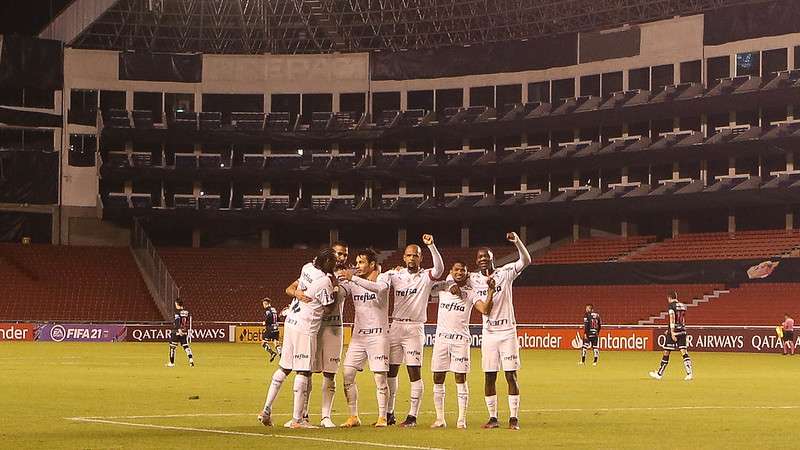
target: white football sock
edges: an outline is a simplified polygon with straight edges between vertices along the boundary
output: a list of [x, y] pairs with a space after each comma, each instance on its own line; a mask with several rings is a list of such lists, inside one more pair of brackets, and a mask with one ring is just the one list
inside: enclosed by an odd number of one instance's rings
[[421, 403], [421, 399], [424, 391], [424, 382], [420, 379], [411, 383], [410, 404], [409, 415], [411, 416], [418, 417], [418, 415]]
[[374, 377], [376, 385], [376, 391], [378, 406], [378, 416], [385, 418], [386, 414], [388, 399], [388, 389], [387, 377], [385, 373], [375, 373]]
[[344, 367], [344, 390], [347, 401], [350, 416], [358, 416], [358, 388], [356, 382], [355, 384], [356, 369], [349, 367]]
[[510, 417], [518, 417], [520, 401], [520, 395], [508, 395], [508, 401], [510, 412]]
[[297, 374], [296, 373], [294, 381], [294, 396], [293, 419], [295, 422], [299, 422], [303, 417], [303, 412], [309, 384], [309, 377], [305, 375]]
[[388, 391], [387, 413], [395, 413], [395, 408], [396, 400], [398, 385], [398, 377], [387, 377]]
[[490, 418], [497, 418], [497, 413], [498, 409], [497, 402], [497, 395], [493, 395], [491, 396], [485, 396], [485, 401]]
[[321, 418], [330, 418], [331, 416], [332, 405], [336, 389], [336, 383], [335, 378], [329, 378], [323, 375], [322, 390], [322, 399]]
[[266, 399], [264, 407], [264, 411], [271, 411], [271, 407], [283, 383], [287, 376], [282, 369], [277, 369], [273, 374], [272, 378]]
[[305, 397], [303, 403], [302, 418], [306, 418], [309, 417], [309, 409], [311, 394], [313, 387], [313, 374], [311, 374], [307, 377], [308, 379], [307, 386], [305, 392]]
[[444, 421], [445, 419], [444, 407], [446, 391], [444, 384], [433, 384], [433, 395], [434, 403], [436, 414], [436, 421]]
[[457, 392], [458, 406], [459, 410], [458, 419], [459, 422], [466, 422], [466, 413], [468, 405], [469, 391], [467, 383], [456, 383]]

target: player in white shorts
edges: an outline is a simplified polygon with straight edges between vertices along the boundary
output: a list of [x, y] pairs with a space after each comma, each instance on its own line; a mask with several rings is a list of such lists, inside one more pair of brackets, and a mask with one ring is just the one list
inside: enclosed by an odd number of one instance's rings
[[434, 287], [433, 295], [438, 297], [438, 314], [431, 366], [433, 374], [433, 395], [436, 414], [436, 420], [430, 428], [445, 428], [446, 424], [444, 412], [445, 394], [445, 380], [447, 372], [453, 372], [455, 377], [459, 412], [458, 416], [457, 427], [461, 429], [466, 428], [466, 413], [469, 395], [466, 377], [470, 370], [470, 347], [471, 337], [469, 329], [470, 314], [473, 306], [483, 314], [489, 314], [493, 306], [494, 282], [491, 277], [487, 281], [489, 289], [484, 300], [478, 296], [476, 290], [469, 285], [467, 266], [464, 262], [456, 262], [452, 267], [448, 278]]
[[394, 296], [394, 307], [389, 334], [389, 346], [390, 344], [388, 383], [389, 387], [389, 402], [387, 408], [387, 424], [395, 424], [394, 410], [398, 381], [399, 366], [405, 362], [411, 383], [410, 396], [410, 407], [408, 417], [398, 426], [405, 427], [415, 427], [424, 386], [421, 376], [422, 355], [424, 343], [424, 325], [427, 319], [427, 306], [433, 285], [444, 273], [444, 267], [441, 256], [434, 244], [433, 236], [426, 234], [421, 239], [430, 251], [433, 259], [433, 269], [420, 269], [422, 257], [421, 248], [417, 245], [408, 245], [404, 250], [403, 258], [406, 268], [387, 272], [391, 291]]
[[266, 426], [272, 426], [271, 415], [272, 405], [285, 379], [292, 370], [296, 372], [294, 383], [294, 404], [291, 428], [316, 428], [302, 419], [311, 372], [315, 355], [317, 334], [320, 328], [322, 318], [334, 302], [334, 279], [332, 275], [336, 264], [334, 252], [330, 247], [320, 251], [314, 262], [305, 265], [301, 272], [299, 287], [304, 292], [304, 296], [294, 299], [290, 307], [285, 322], [284, 343], [278, 370], [274, 372], [263, 410], [258, 416], [259, 421]]
[[[343, 346], [343, 329], [342, 320], [344, 301], [344, 292], [337, 289], [335, 303], [327, 313], [323, 316], [320, 330], [317, 336], [317, 344], [312, 373], [323, 373], [322, 387], [321, 426], [327, 428], [335, 428], [336, 426], [331, 419], [332, 405], [336, 389], [335, 376], [340, 363]], [[347, 268], [348, 252], [348, 246], [341, 242], [335, 242], [332, 246], [336, 259], [336, 270], [341, 270]], [[303, 296], [303, 292], [298, 287], [299, 279], [287, 288], [285, 292], [291, 297]], [[313, 376], [309, 382], [308, 396], [304, 413], [304, 419], [308, 420], [308, 405], [313, 387]], [[286, 428], [291, 425], [291, 420], [285, 424]]]
[[508, 386], [508, 399], [510, 411], [509, 428], [519, 429], [518, 415], [520, 398], [516, 372], [520, 367], [519, 349], [513, 305], [512, 290], [513, 281], [531, 262], [531, 257], [525, 245], [514, 232], [507, 234], [506, 239], [515, 245], [519, 253], [519, 258], [516, 262], [507, 264], [499, 268], [495, 269], [493, 253], [489, 248], [478, 249], [476, 260], [479, 272], [471, 273], [470, 280], [472, 287], [478, 290], [478, 295], [485, 295], [488, 289], [487, 281], [490, 276], [495, 282], [494, 305], [490, 313], [483, 315], [482, 346], [482, 368], [485, 374], [485, 399], [490, 418], [483, 428], [498, 428], [496, 384], [497, 372], [503, 369]]
[[387, 381], [389, 345], [388, 336], [389, 322], [388, 318], [389, 300], [388, 296], [389, 284], [386, 274], [380, 274], [376, 253], [369, 248], [356, 253], [356, 264], [355, 271], [351, 270], [337, 272], [342, 288], [348, 291], [348, 297], [352, 299], [354, 307], [354, 320], [352, 336], [344, 361], [344, 383], [349, 412], [349, 417], [342, 427], [350, 428], [362, 425], [358, 413], [358, 390], [355, 380], [357, 371], [362, 371], [366, 362], [374, 375], [378, 405], [378, 418], [374, 426], [379, 427], [387, 427], [386, 408], [388, 400], [388, 385]]

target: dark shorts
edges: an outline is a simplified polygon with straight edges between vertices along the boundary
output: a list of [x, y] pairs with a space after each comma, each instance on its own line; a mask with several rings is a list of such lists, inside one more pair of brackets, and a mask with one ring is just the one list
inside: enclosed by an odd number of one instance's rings
[[268, 341], [274, 341], [279, 340], [279, 333], [278, 331], [272, 332], [268, 331], [264, 331], [263, 334], [263, 340]]
[[188, 344], [186, 335], [179, 335], [173, 334], [170, 341], [170, 344], [179, 344], [183, 346]]
[[583, 343], [583, 347], [587, 348], [592, 347], [598, 347], [599, 345], [599, 337], [596, 335], [591, 335], [587, 336]]
[[668, 330], [665, 334], [666, 339], [664, 344], [662, 346], [663, 349], [672, 351], [680, 349], [687, 349], [687, 336], [686, 332], [676, 333], [676, 339], [673, 340], [672, 336]]
[[784, 331], [783, 334], [783, 338], [782, 338], [784, 342], [793, 341], [794, 339], [794, 334], [793, 330], [791, 331]]

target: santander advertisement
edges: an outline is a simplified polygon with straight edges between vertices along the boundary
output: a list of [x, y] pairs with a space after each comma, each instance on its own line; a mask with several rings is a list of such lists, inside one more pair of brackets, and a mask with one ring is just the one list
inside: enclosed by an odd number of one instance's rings
[[36, 328], [34, 324], [24, 323], [0, 323], [0, 341], [33, 341], [35, 337], [35, 330]]
[[[583, 333], [581, 329], [575, 328], [519, 328], [517, 332], [520, 348], [531, 349], [580, 349], [583, 344]], [[599, 345], [602, 350], [641, 351], [648, 351], [654, 349], [653, 329], [605, 329], [601, 331], [599, 338]]]

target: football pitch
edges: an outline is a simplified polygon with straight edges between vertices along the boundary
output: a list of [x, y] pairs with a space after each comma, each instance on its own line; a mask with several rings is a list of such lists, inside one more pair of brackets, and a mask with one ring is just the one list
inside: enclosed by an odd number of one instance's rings
[[[0, 448], [271, 448], [294, 446], [298, 448], [615, 448], [781, 448], [800, 446], [800, 391], [797, 387], [800, 357], [760, 354], [693, 353], [696, 380], [685, 382], [680, 354], [674, 354], [663, 381], [648, 378], [661, 356], [655, 352], [603, 352], [599, 367], [577, 366], [578, 352], [522, 350], [520, 431], [479, 428], [486, 419], [479, 351], [473, 350], [473, 371], [469, 377], [470, 399], [467, 430], [456, 429], [456, 396], [452, 376], [447, 376], [447, 429], [428, 429], [434, 418], [430, 372], [424, 370], [425, 392], [417, 429], [359, 427], [351, 430], [337, 429], [292, 430], [281, 427], [291, 413], [292, 382], [286, 381], [274, 408], [275, 428], [267, 428], [256, 422], [275, 363], [269, 364], [259, 345], [193, 344], [197, 366], [190, 369], [180, 348], [175, 368], [166, 368], [167, 344], [0, 343], [0, 412]], [[367, 371], [358, 375], [362, 424], [375, 421], [375, 392], [372, 376]], [[408, 381], [402, 368], [396, 413], [400, 421], [408, 412]], [[346, 420], [347, 410], [339, 374], [333, 419], [337, 424]], [[508, 422], [505, 380], [499, 376], [498, 387], [501, 425]], [[311, 408], [312, 422], [319, 423], [320, 375], [315, 376]]]

